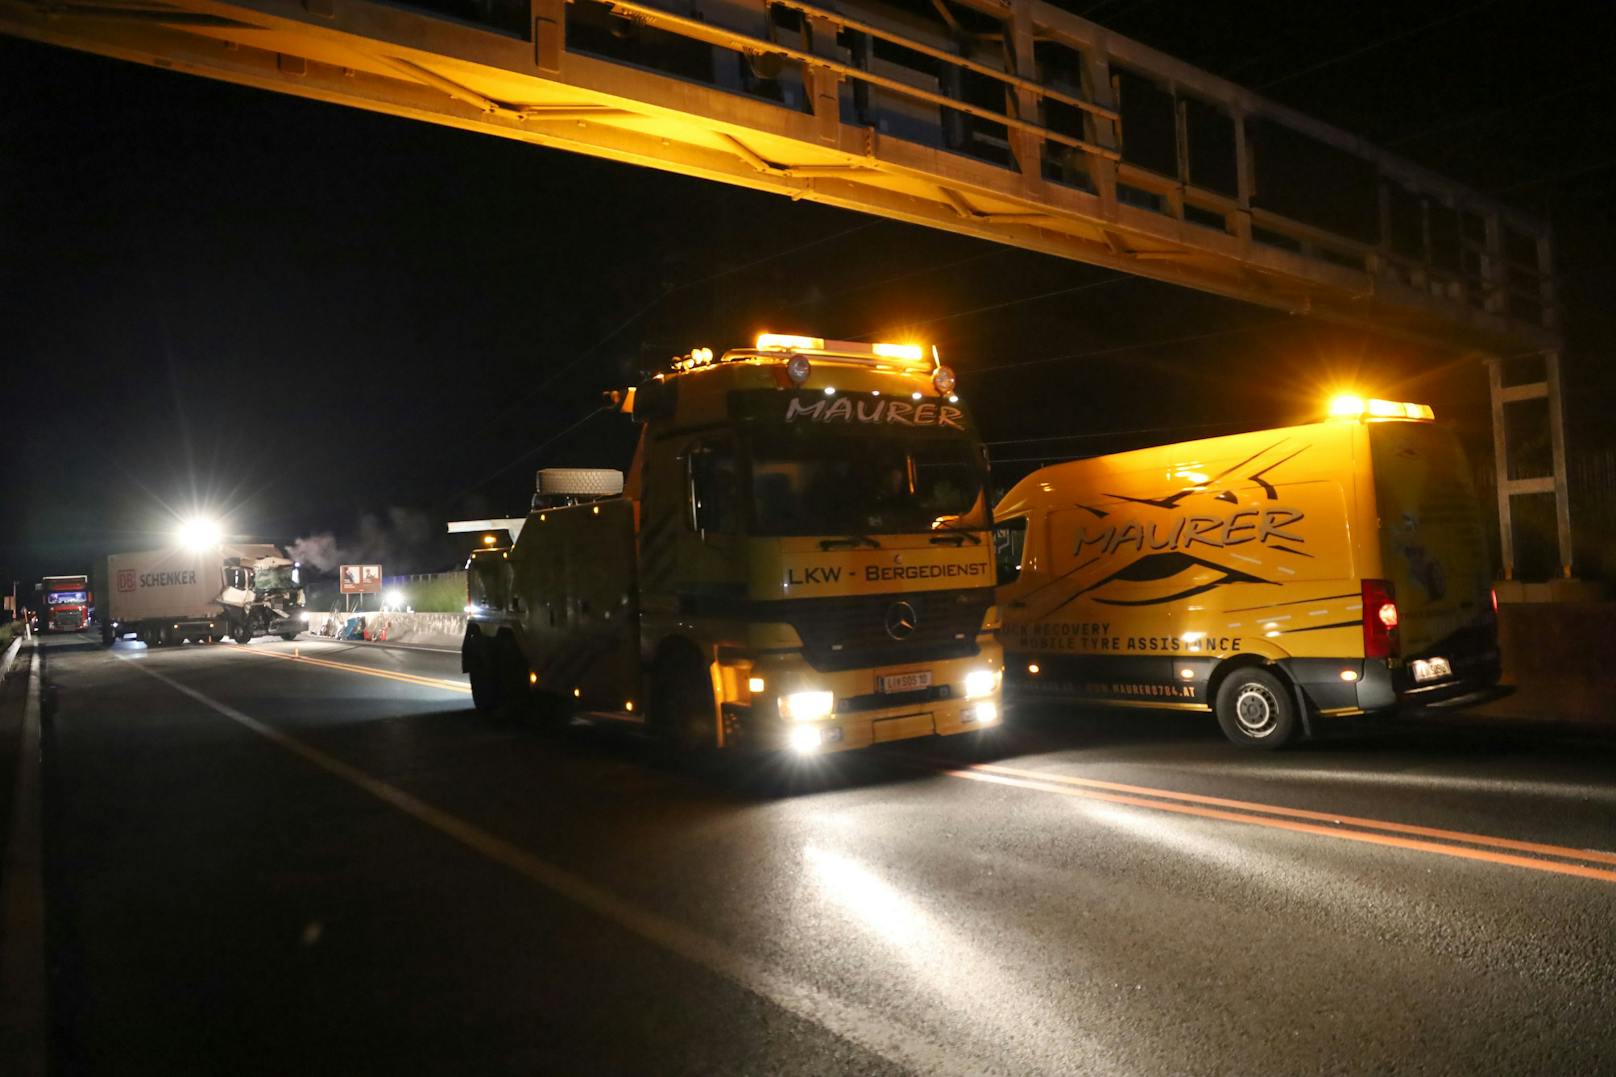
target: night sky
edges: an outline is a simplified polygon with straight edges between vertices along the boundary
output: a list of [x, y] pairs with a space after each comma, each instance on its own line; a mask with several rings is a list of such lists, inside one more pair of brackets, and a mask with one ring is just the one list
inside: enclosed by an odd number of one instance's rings
[[[1471, 361], [1009, 248], [690, 179], [0, 38], [0, 337], [8, 434], [0, 451], [0, 576], [85, 571], [96, 554], [142, 546], [193, 506], [226, 510], [236, 532], [281, 541], [333, 531], [343, 550], [387, 558], [387, 572], [442, 569], [454, 556], [438, 534], [446, 518], [523, 511], [537, 465], [626, 466], [630, 434], [623, 419], [587, 416], [603, 389], [629, 384], [689, 347], [740, 345], [762, 328], [844, 337], [917, 337], [939, 344], [979, 414], [1003, 478], [1046, 460], [1311, 418], [1326, 387], [1353, 378], [1393, 396], [1431, 402], [1480, 448], [1486, 440], [1485, 372]], [[1182, 4], [1165, 0], [1072, 0], [1072, 10], [1538, 213], [1555, 224], [1567, 327], [1568, 403], [1574, 452], [1616, 445], [1606, 414], [1616, 399], [1612, 193], [1616, 188], [1616, 104], [1608, 52], [1616, 26], [1607, 6], [1568, 0], [1304, 5], [1267, 0]]]

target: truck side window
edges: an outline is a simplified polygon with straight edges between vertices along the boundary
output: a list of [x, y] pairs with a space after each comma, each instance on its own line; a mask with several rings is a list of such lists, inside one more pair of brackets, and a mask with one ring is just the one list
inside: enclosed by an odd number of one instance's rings
[[1002, 585], [1016, 581], [1021, 573], [1027, 526], [1027, 517], [1021, 517], [997, 522], [993, 532], [998, 584]]
[[692, 448], [688, 458], [688, 469], [690, 489], [690, 524], [694, 530], [721, 533], [735, 533], [738, 519], [739, 497], [737, 468], [733, 447], [726, 444], [704, 444]]

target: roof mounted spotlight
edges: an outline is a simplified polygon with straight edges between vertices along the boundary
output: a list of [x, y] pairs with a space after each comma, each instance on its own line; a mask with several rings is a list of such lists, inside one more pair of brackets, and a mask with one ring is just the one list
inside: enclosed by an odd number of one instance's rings
[[812, 365], [806, 356], [799, 354], [794, 354], [787, 362], [785, 368], [788, 378], [796, 385], [801, 386], [808, 378], [812, 370]]

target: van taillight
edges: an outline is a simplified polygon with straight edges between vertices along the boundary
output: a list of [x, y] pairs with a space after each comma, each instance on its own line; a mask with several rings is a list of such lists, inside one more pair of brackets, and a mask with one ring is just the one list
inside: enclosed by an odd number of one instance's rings
[[1393, 584], [1386, 580], [1367, 579], [1362, 581], [1362, 611], [1365, 658], [1386, 658], [1396, 656], [1399, 652], [1398, 615]]

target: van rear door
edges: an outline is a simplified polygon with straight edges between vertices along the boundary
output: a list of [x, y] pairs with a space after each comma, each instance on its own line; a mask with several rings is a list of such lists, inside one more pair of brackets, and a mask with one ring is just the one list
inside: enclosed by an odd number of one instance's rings
[[[1383, 570], [1395, 586], [1402, 654], [1409, 665], [1397, 687], [1402, 691], [1462, 683], [1486, 686], [1497, 680], [1496, 620], [1491, 596], [1491, 562], [1468, 461], [1451, 431], [1427, 422], [1393, 422], [1371, 423], [1369, 433]], [[1452, 672], [1444, 677], [1439, 661], [1446, 660]]]

